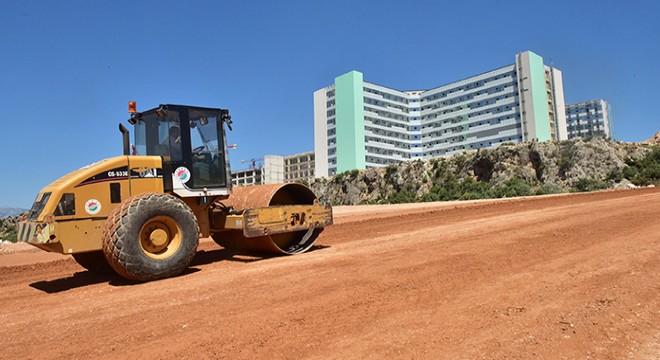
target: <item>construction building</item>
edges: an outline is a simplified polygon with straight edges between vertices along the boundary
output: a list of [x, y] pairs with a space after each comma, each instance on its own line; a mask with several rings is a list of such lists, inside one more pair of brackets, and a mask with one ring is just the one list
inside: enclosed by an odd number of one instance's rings
[[308, 181], [315, 177], [315, 155], [313, 151], [303, 153], [286, 156], [283, 157], [284, 165], [284, 182], [297, 182]]
[[350, 170], [381, 166], [402, 161], [448, 156], [463, 151], [494, 147], [506, 142], [553, 141], [567, 139], [564, 97], [561, 70], [544, 65], [542, 57], [528, 50], [515, 55], [515, 63], [429, 90], [402, 91], [364, 81], [362, 72], [351, 71], [336, 78], [334, 84], [314, 92], [315, 173], [318, 178]]
[[246, 186], [264, 184], [272, 184], [286, 182], [304, 182], [314, 178], [314, 151], [285, 156], [271, 155], [264, 156], [263, 159], [254, 159], [250, 161], [252, 166], [248, 169], [232, 171], [232, 184], [238, 186]]
[[565, 109], [568, 135], [568, 139], [591, 137], [601, 137], [609, 139], [613, 139], [611, 111], [609, 103], [601, 99], [569, 105], [566, 105]]

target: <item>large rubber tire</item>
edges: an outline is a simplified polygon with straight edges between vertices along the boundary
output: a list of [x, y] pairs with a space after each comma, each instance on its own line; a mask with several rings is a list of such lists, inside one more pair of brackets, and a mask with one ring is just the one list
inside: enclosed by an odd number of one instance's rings
[[76, 262], [84, 268], [92, 272], [102, 274], [112, 274], [115, 272], [112, 268], [108, 263], [103, 252], [104, 251], [95, 251], [91, 252], [71, 254]]
[[103, 235], [103, 252], [110, 266], [120, 275], [130, 280], [142, 282], [175, 276], [187, 269], [196, 253], [199, 240], [199, 230], [197, 220], [190, 208], [181, 200], [171, 195], [159, 193], [145, 193], [127, 199], [111, 212], [107, 220]]

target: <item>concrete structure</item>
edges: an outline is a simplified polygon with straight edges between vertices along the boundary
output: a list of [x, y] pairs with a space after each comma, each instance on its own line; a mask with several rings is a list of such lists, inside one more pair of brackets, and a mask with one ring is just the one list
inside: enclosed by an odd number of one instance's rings
[[264, 156], [262, 165], [244, 170], [232, 171], [232, 184], [236, 186], [246, 186], [264, 184], [271, 184], [287, 182], [295, 182], [308, 181], [314, 177], [314, 163], [315, 159], [314, 152], [307, 152], [285, 156], [271, 155]]
[[284, 157], [275, 155], [265, 155], [264, 159], [262, 171], [263, 171], [263, 175], [262, 179], [264, 184], [283, 183], [285, 180]]
[[565, 110], [567, 122], [568, 138], [572, 139], [580, 137], [602, 137], [610, 139], [613, 138], [611, 111], [609, 103], [600, 99], [565, 106]]
[[326, 176], [350, 170], [381, 166], [400, 161], [446, 156], [463, 151], [497, 146], [503, 142], [542, 141], [553, 141], [567, 139], [562, 78], [560, 70], [544, 65], [540, 55], [527, 51], [516, 55], [514, 64], [429, 90], [402, 91], [363, 81], [363, 73], [352, 71], [337, 77], [334, 84], [314, 92], [314, 103], [316, 176]]
[[314, 178], [315, 156], [314, 152], [306, 152], [304, 153], [296, 154], [283, 157], [284, 165], [284, 182], [297, 182], [308, 181]]
[[232, 185], [237, 186], [246, 186], [264, 184], [263, 179], [263, 166], [258, 167], [244, 170], [232, 171], [231, 175], [232, 179]]

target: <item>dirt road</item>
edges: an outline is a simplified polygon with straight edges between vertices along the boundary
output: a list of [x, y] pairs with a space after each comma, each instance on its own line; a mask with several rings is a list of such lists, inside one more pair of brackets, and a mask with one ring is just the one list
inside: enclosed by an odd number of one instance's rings
[[299, 256], [266, 258], [233, 255], [205, 240], [190, 270], [180, 277], [142, 284], [130, 284], [118, 278], [98, 276], [82, 270], [71, 258], [27, 250], [0, 253], [0, 359], [30, 358], [197, 358], [382, 359], [396, 358], [439, 359], [660, 359], [660, 189], [637, 190], [484, 202], [403, 206], [336, 208], [336, 224], [324, 232], [313, 251]]

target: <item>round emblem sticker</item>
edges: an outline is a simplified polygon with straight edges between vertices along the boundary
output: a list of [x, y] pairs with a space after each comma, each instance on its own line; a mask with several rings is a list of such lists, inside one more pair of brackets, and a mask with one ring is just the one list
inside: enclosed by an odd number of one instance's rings
[[98, 200], [94, 199], [89, 199], [85, 204], [85, 209], [88, 214], [93, 215], [98, 214], [101, 210], [101, 204]]
[[189, 181], [191, 177], [190, 172], [186, 167], [180, 167], [176, 169], [174, 173], [177, 178], [183, 183], [185, 183]]

